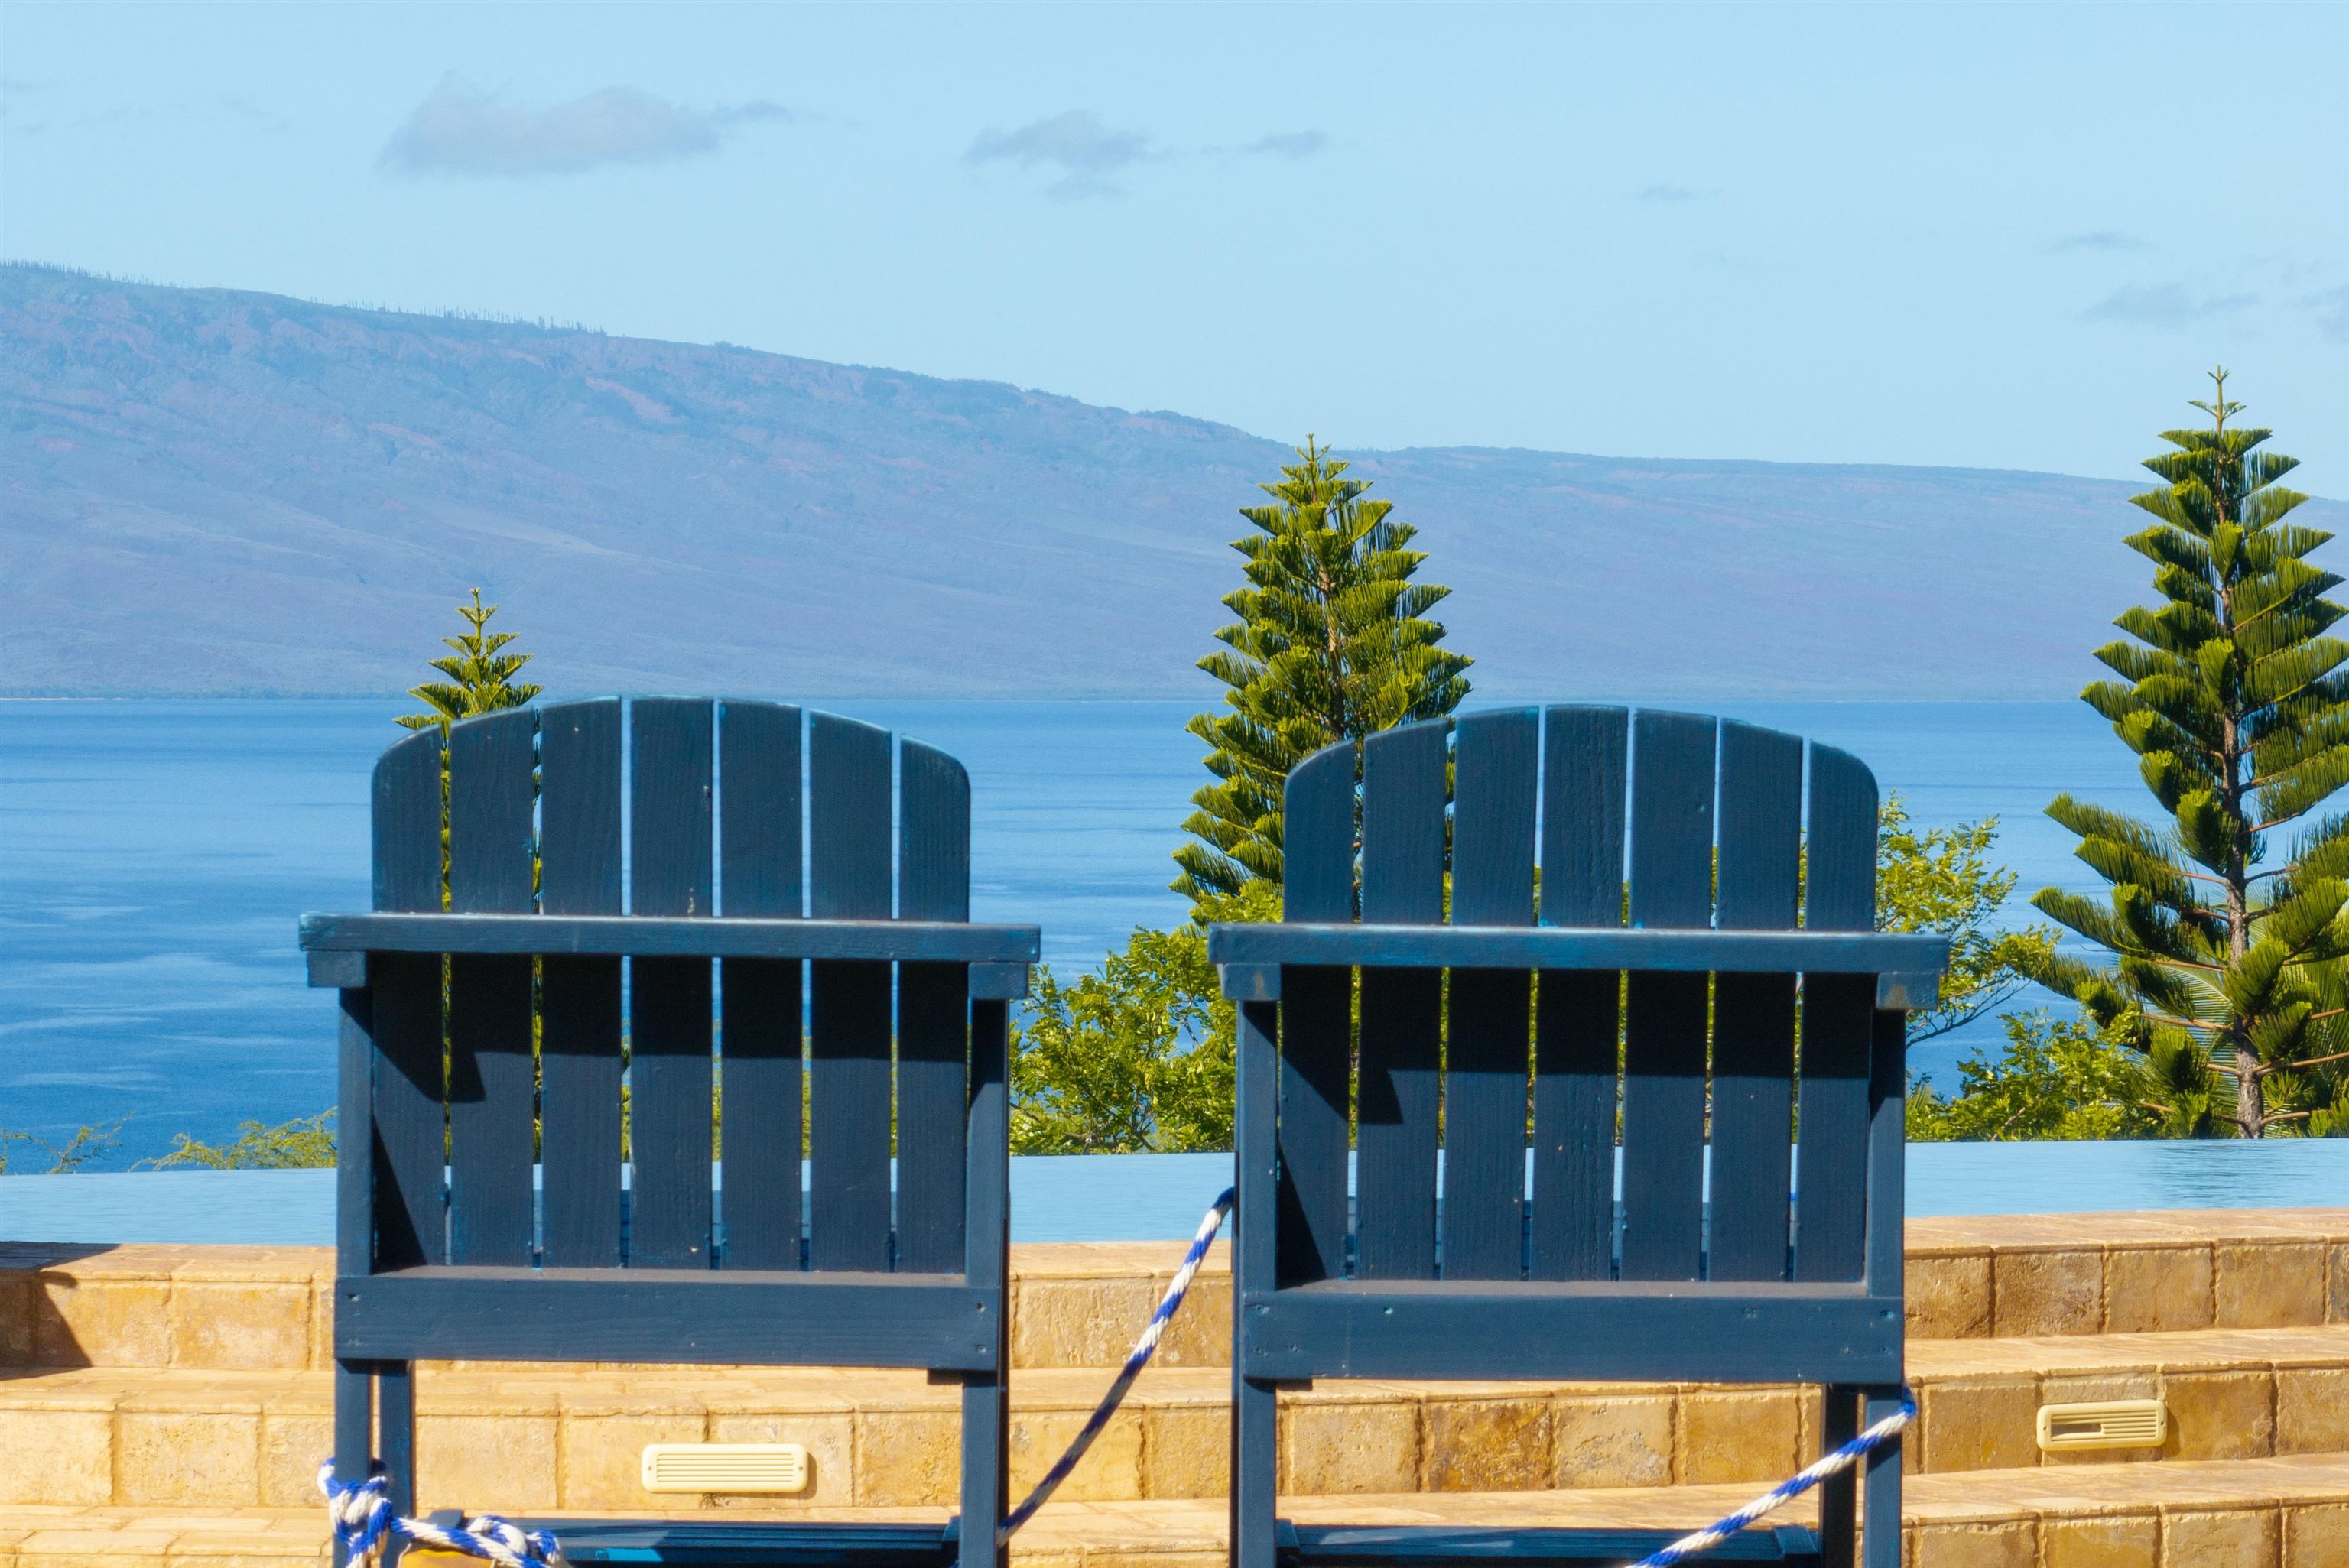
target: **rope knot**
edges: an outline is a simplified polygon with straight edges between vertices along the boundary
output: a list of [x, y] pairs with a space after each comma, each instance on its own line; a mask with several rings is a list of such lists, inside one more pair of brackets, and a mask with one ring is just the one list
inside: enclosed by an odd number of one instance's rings
[[478, 1515], [453, 1531], [423, 1520], [394, 1515], [388, 1501], [388, 1478], [378, 1464], [364, 1482], [337, 1482], [331, 1460], [320, 1466], [316, 1481], [326, 1501], [341, 1564], [372, 1567], [380, 1561], [383, 1540], [394, 1531], [418, 1543], [481, 1558], [504, 1568], [558, 1568], [560, 1545], [552, 1532], [526, 1531], [497, 1515]]

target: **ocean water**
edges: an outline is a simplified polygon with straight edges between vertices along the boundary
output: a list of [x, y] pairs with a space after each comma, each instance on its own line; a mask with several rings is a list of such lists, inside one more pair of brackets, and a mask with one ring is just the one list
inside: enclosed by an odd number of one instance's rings
[[[393, 701], [221, 700], [166, 702], [0, 702], [0, 1127], [60, 1140], [80, 1124], [123, 1121], [120, 1145], [90, 1169], [117, 1168], [165, 1149], [179, 1130], [216, 1140], [247, 1117], [273, 1122], [321, 1110], [333, 1099], [332, 996], [305, 988], [294, 925], [302, 911], [364, 908], [367, 898], [367, 778], [374, 755], [399, 735], [390, 719], [410, 705]], [[1181, 729], [1195, 705], [1175, 702], [846, 702], [822, 704], [936, 743], [967, 762], [974, 784], [974, 919], [1040, 923], [1049, 962], [1064, 970], [1091, 965], [1136, 924], [1171, 924], [1185, 906], [1166, 886], [1203, 748]], [[1867, 761], [1925, 825], [1998, 815], [2001, 859], [2020, 873], [2022, 889], [2095, 884], [2042, 809], [2059, 789], [2133, 810], [2144, 800], [2129, 755], [2079, 703], [1726, 703], [1716, 710], [1841, 746]], [[1994, 1028], [1920, 1047], [1915, 1066], [1944, 1078], [1963, 1049], [1996, 1041]]]

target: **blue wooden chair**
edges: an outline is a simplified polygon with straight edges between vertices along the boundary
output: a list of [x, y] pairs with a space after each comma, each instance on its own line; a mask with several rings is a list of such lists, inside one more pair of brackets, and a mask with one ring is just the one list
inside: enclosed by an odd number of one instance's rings
[[[336, 1474], [357, 1480], [379, 1455], [398, 1513], [413, 1509], [413, 1362], [425, 1358], [919, 1367], [962, 1383], [962, 1562], [989, 1563], [1006, 1483], [1007, 1002], [1025, 993], [1037, 929], [968, 923], [968, 779], [950, 756], [852, 720], [768, 703], [661, 698], [578, 702], [495, 714], [411, 736], [385, 751], [373, 776], [374, 913], [304, 918], [311, 984], [341, 991], [339, 1252], [335, 1324]], [[622, 1522], [562, 1527], [570, 1562], [948, 1563], [957, 1555], [957, 1529], [718, 1523]], [[809, 1183], [802, 1204], [802, 1018], [807, 1020]], [[722, 1161], [713, 1161], [713, 1039], [722, 1072]], [[442, 912], [444, 767], [448, 911]]]
[[[1693, 715], [1556, 706], [1411, 725], [1379, 734], [1360, 749], [1340, 744], [1307, 758], [1286, 783], [1283, 923], [1214, 927], [1209, 950], [1239, 1011], [1232, 1554], [1234, 1565], [1521, 1558], [1622, 1563], [1665, 1543], [1675, 1532], [1291, 1528], [1278, 1519], [1277, 1390], [1322, 1378], [1675, 1380], [1822, 1384], [1827, 1445], [1898, 1408], [1902, 1374], [1903, 1009], [1930, 1004], [1947, 950], [1940, 939], [1874, 933], [1877, 789], [1857, 759], [1814, 743], [1795, 737]], [[1854, 1487], [1849, 1476], [1823, 1493], [1823, 1529], [1754, 1529], [1711, 1554], [1722, 1560], [1855, 1562]], [[1864, 1478], [1867, 1565], [1894, 1568], [1899, 1556], [1898, 1449], [1875, 1453]]]

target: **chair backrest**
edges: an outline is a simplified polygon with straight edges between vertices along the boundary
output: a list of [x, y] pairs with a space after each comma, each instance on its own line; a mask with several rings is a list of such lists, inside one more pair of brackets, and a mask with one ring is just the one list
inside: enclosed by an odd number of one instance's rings
[[[1881, 1040], [1873, 976], [1363, 967], [1357, 999], [1350, 969], [1288, 969], [1281, 979], [1280, 1196], [1275, 1271], [1280, 1286], [1333, 1278], [1494, 1280], [1857, 1280], [1862, 1275], [1870, 1199], [1897, 1240], [1899, 1191], [1868, 1192], [1872, 1073], [1899, 1075], [1899, 1039]], [[1285, 790], [1284, 922], [1473, 925], [1867, 931], [1874, 923], [1877, 787], [1867, 768], [1839, 750], [1801, 739], [1742, 723], [1668, 712], [1557, 706], [1479, 713], [1380, 732], [1356, 751], [1341, 743], [1294, 769]], [[1346, 1169], [1350, 1130], [1355, 1169], [1350, 1228]], [[1799, 1163], [1800, 1216], [1790, 1201], [1790, 1166]], [[1621, 1202], [1614, 1204], [1619, 1127]]]
[[[368, 975], [373, 994], [374, 1271], [430, 1264], [589, 1267], [712, 1267], [961, 1273], [964, 1267], [968, 965], [725, 957], [690, 956], [453, 955], [427, 954], [377, 954]], [[968, 922], [969, 788], [963, 767], [942, 752], [855, 720], [767, 702], [610, 698], [497, 713], [412, 736], [385, 752], [374, 773], [374, 906], [381, 912], [443, 910], [444, 762], [447, 910], [469, 913]], [[802, 1139], [812, 1172], [802, 1212]]]

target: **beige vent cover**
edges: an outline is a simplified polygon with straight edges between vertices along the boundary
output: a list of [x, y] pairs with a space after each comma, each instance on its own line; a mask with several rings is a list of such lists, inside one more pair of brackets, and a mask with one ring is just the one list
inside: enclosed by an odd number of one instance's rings
[[2036, 1426], [2037, 1447], [2047, 1451], [2158, 1447], [2167, 1440], [2167, 1408], [2157, 1398], [2123, 1400], [2046, 1405], [2038, 1409]]
[[646, 1491], [658, 1493], [740, 1493], [789, 1494], [805, 1491], [809, 1482], [808, 1452], [802, 1444], [709, 1444], [672, 1443], [646, 1445], [641, 1453], [641, 1483]]

